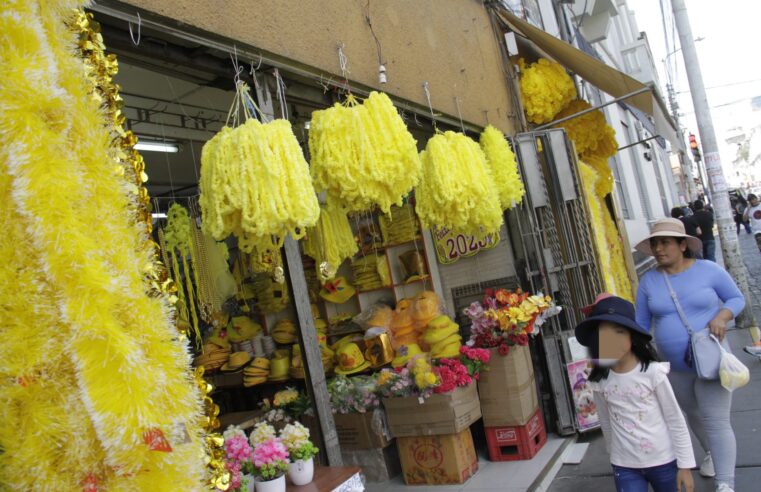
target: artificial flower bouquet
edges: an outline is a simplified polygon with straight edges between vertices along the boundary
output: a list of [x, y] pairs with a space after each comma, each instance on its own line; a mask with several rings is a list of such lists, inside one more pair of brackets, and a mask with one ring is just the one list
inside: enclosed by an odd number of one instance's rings
[[286, 425], [280, 432], [280, 439], [285, 446], [289, 454], [291, 461], [296, 461], [301, 460], [306, 461], [313, 458], [318, 454], [319, 450], [310, 440], [310, 430], [297, 421], [295, 423]]
[[380, 407], [380, 399], [376, 392], [378, 387], [376, 376], [358, 376], [348, 377], [340, 375], [332, 379], [328, 383], [328, 390], [330, 395], [331, 405], [334, 413], [344, 414], [353, 413], [364, 413], [371, 412]]
[[484, 348], [497, 348], [500, 355], [505, 356], [509, 353], [509, 347], [516, 345], [524, 346], [528, 344], [528, 336], [537, 334], [539, 328], [549, 316], [556, 314], [560, 311], [560, 307], [555, 306], [550, 297], [541, 294], [531, 295], [520, 290], [510, 291], [503, 289], [493, 290], [487, 289], [485, 299], [481, 302], [476, 301], [462, 312], [471, 320], [471, 335], [467, 345], [471, 347]]
[[229, 491], [239, 491], [248, 490], [248, 478], [245, 476], [254, 474], [254, 466], [252, 462], [254, 454], [254, 450], [249, 443], [244, 431], [236, 426], [231, 426], [223, 433], [225, 453], [225, 463], [227, 471], [230, 473], [230, 484]]
[[313, 415], [310, 399], [306, 394], [288, 386], [286, 389], [279, 391], [270, 399], [265, 398], [260, 404], [260, 407], [265, 414], [257, 421], [269, 423], [279, 428], [300, 418], [304, 415]]
[[253, 451], [251, 457], [254, 475], [262, 481], [268, 481], [276, 479], [288, 472], [289, 454], [288, 449], [281, 438], [276, 436], [275, 428], [265, 422], [261, 422], [256, 425], [249, 438], [249, 442], [253, 447]]

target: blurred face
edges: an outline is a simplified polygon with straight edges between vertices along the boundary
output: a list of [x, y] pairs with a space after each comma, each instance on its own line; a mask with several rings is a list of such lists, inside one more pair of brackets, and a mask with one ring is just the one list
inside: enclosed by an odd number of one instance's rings
[[759, 203], [759, 199], [756, 197], [754, 197], [750, 199], [750, 204], [753, 206], [757, 206]]
[[655, 237], [650, 239], [650, 246], [654, 256], [659, 266], [672, 266], [681, 262], [684, 258], [684, 253], [687, 248], [686, 241], [681, 241], [672, 237]]
[[628, 329], [616, 324], [608, 322], [601, 322], [598, 327], [599, 359], [598, 364], [602, 366], [612, 366], [631, 350], [631, 335]]

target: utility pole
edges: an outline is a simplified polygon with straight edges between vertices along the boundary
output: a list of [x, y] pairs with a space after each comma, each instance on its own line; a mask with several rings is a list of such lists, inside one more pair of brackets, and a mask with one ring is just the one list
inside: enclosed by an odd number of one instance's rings
[[749, 288], [746, 268], [741, 257], [725, 179], [710, 110], [687, 11], [684, 0], [672, 0], [672, 8], [681, 45], [688, 80], [702, 145], [707, 177], [726, 268], [736, 282], [746, 299], [746, 307], [737, 320], [738, 327], [750, 329], [753, 340], [759, 340], [759, 330], [753, 312], [752, 298]]

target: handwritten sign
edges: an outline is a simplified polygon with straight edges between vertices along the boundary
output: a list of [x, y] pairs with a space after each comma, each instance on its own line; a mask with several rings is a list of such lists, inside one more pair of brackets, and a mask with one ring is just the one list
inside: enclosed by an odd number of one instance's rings
[[490, 234], [480, 239], [474, 236], [457, 233], [446, 228], [439, 228], [435, 227], [432, 231], [436, 252], [440, 264], [451, 264], [457, 261], [461, 258], [473, 256], [483, 250], [491, 249], [499, 244], [500, 238], [499, 233]]

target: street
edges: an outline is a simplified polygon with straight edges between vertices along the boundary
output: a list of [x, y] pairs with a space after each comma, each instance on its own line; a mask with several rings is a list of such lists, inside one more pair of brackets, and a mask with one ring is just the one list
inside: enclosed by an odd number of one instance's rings
[[[731, 330], [728, 334], [734, 353], [751, 370], [751, 382], [734, 393], [734, 397], [731, 418], [737, 441], [738, 452], [735, 491], [740, 492], [751, 492], [761, 490], [761, 426], [761, 362], [741, 350], [750, 343], [750, 336], [747, 330]], [[589, 442], [590, 446], [581, 464], [577, 465], [564, 465], [549, 488], [549, 492], [574, 492], [592, 490], [606, 491], [614, 489], [612, 473], [601, 432], [595, 431], [580, 436], [578, 442]], [[753, 299], [745, 302], [753, 302], [756, 319], [761, 319], [761, 254], [758, 250], [753, 236], [742, 231], [739, 238], [740, 247], [749, 275], [749, 281]], [[692, 473], [695, 481], [695, 492], [711, 492], [715, 491], [713, 480], [701, 477], [696, 470]], [[699, 466], [704, 456], [693, 437], [696, 461]]]

